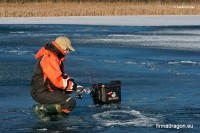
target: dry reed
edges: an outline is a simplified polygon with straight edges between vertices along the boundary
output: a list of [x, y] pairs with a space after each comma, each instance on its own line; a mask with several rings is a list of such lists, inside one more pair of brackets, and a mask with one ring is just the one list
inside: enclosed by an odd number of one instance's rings
[[131, 2], [55, 2], [34, 2], [30, 3], [0, 3], [0, 17], [42, 17], [63, 16], [106, 16], [127, 15], [200, 15], [200, 3], [191, 4], [189, 3], [183, 3], [179, 4], [171, 3], [149, 2], [151, 3]]

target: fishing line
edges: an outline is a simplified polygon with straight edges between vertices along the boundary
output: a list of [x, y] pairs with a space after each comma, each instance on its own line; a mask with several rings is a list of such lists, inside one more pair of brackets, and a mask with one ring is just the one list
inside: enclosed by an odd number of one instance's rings
[[[91, 59], [87, 59], [82, 57], [80, 58], [73, 58], [74, 63], [75, 61], [80, 67], [81, 65], [82, 70], [86, 71], [85, 72], [85, 76], [86, 75], [89, 81], [90, 86], [94, 84], [96, 81], [96, 85], [98, 83], [94, 69], [93, 62], [90, 66], [89, 64], [90, 67], [90, 69], [87, 64], [88, 64], [86, 61], [91, 62]], [[76, 98], [80, 99], [84, 98], [82, 96], [82, 93], [89, 94], [90, 94], [92, 90], [90, 89], [92, 88], [87, 87], [82, 90], [84, 91], [78, 92], [77, 91]], [[85, 83], [84, 79], [82, 79], [83, 83]], [[89, 69], [90, 71], [90, 72], [88, 71]]]
[[[90, 70], [91, 70], [89, 74], [87, 67], [85, 65], [86, 73], [87, 74], [91, 84], [93, 84], [95, 82], [97, 84], [98, 83], [94, 69], [93, 65], [92, 64]], [[92, 79], [95, 81], [93, 82], [92, 83]], [[94, 77], [92, 78], [90, 77]], [[90, 73], [91, 73], [91, 74], [90, 75]]]
[[94, 80], [96, 81], [96, 84], [98, 84], [98, 83], [94, 69], [94, 66], [92, 64], [91, 68], [92, 66], [91, 71], [93, 70], [92, 74], [93, 73]]
[[[88, 74], [87, 67], [85, 72], [88, 77], [89, 80], [92, 85], [92, 80], [89, 73]], [[83, 67], [83, 66], [82, 65], [82, 67]]]
[[[91, 66], [90, 69], [88, 68], [89, 67], [85, 65], [87, 65], [84, 61], [90, 60], [91, 59], [82, 58], [78, 59], [78, 60], [74, 58], [73, 61], [77, 63], [77, 61], [80, 67], [81, 65], [83, 71], [84, 70], [85, 71], [85, 75], [86, 75], [90, 84], [92, 84], [96, 82], [97, 83], [98, 83], [94, 70], [93, 65], [89, 65]], [[92, 70], [90, 72], [88, 70]]]

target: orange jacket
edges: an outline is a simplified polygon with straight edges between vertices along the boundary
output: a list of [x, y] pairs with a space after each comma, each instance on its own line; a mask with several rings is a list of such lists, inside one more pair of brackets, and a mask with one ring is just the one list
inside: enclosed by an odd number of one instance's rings
[[[37, 58], [35, 59], [38, 59], [42, 57], [41, 62], [40, 60], [40, 65], [43, 71], [44, 77], [44, 82], [45, 82], [47, 78], [51, 81], [54, 86], [60, 89], [65, 89], [67, 85], [67, 79], [64, 79], [63, 76], [64, 75], [63, 73], [64, 71], [62, 72], [60, 67], [61, 63], [65, 61], [65, 57], [64, 57], [61, 59], [58, 58], [56, 54], [48, 50], [46, 50], [43, 46], [38, 52], [35, 57]], [[54, 43], [56, 42], [51, 42]], [[63, 67], [64, 69], [64, 66]]]

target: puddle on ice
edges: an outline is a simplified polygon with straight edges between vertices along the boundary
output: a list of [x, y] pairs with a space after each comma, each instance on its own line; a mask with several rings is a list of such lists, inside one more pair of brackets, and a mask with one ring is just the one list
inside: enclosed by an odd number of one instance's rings
[[113, 111], [105, 111], [101, 113], [98, 113], [91, 116], [102, 124], [102, 125], [107, 126], [116, 126], [118, 125], [123, 126], [130, 126], [145, 127], [149, 127], [153, 126], [159, 122], [158, 118], [146, 116], [145, 115], [138, 111], [132, 110], [128, 111], [124, 110], [117, 110]]

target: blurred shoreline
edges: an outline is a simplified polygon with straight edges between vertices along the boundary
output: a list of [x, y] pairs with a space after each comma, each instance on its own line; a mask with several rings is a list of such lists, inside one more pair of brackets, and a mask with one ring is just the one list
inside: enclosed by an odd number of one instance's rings
[[62, 24], [81, 25], [103, 25], [122, 26], [187, 26], [185, 25], [195, 26], [200, 25], [200, 15], [154, 15], [148, 16], [143, 15], [139, 16], [78, 16], [58, 17], [0, 17], [0, 24]]

